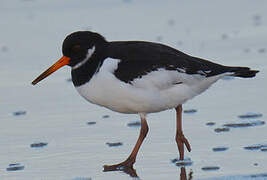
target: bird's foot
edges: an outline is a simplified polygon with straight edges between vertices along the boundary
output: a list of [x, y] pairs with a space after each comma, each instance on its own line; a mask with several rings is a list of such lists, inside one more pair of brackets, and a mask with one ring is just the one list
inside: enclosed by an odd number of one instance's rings
[[116, 171], [123, 170], [123, 171], [127, 169], [133, 169], [133, 165], [135, 162], [135, 160], [130, 158], [129, 158], [124, 161], [118, 164], [110, 165], [104, 165], [103, 168], [104, 166], [104, 171]]
[[183, 160], [184, 158], [184, 144], [189, 152], [191, 151], [191, 147], [188, 140], [186, 138], [183, 134], [184, 133], [180, 133], [176, 135], [176, 141], [177, 143], [180, 156], [180, 160]]

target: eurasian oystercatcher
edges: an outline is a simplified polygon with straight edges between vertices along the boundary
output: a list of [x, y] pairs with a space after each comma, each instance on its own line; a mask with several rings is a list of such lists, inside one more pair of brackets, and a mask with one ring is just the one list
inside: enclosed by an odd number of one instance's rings
[[104, 170], [117, 170], [120, 168], [132, 168], [136, 158], [139, 149], [148, 132], [148, 125], [146, 119], [146, 114], [151, 113], [158, 112], [173, 108], [176, 110], [176, 140], [181, 161], [184, 159], [184, 144], [189, 152], [191, 149], [190, 144], [183, 134], [182, 127], [182, 104], [203, 92], [218, 80], [226, 76], [232, 76], [246, 78], [254, 77], [259, 71], [255, 70], [251, 70], [247, 67], [237, 67], [225, 66], [218, 64], [199, 58], [188, 55], [180, 51], [162, 44], [142, 41], [116, 41], [110, 42], [106, 41], [104, 37], [97, 33], [86, 31], [78, 31], [67, 36], [64, 40], [62, 50], [64, 55], [57, 62], [35, 79], [32, 83], [34, 85], [61, 67], [67, 65], [71, 67], [72, 82], [80, 95], [90, 102], [107, 108], [120, 113], [139, 114], [141, 119], [141, 128], [139, 137], [129, 157], [121, 163], [109, 166], [104, 166]]

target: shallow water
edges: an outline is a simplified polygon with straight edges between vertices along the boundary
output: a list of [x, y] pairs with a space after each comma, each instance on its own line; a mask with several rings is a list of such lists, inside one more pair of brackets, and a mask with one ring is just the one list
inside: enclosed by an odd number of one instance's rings
[[[61, 179], [65, 180], [82, 179], [133, 179], [125, 172], [102, 172], [104, 164], [110, 164], [120, 162], [128, 156], [138, 136], [139, 127], [128, 127], [129, 123], [138, 121], [138, 116], [121, 114], [90, 104], [81, 98], [69, 81], [70, 73], [68, 67], [64, 68], [34, 87], [30, 84], [32, 80], [61, 56], [61, 43], [66, 35], [75, 30], [93, 30], [101, 33], [109, 40], [139, 40], [160, 41], [192, 55], [210, 59], [219, 63], [230, 65], [249, 66], [261, 71], [255, 79], [228, 79], [219, 81], [208, 90], [184, 105], [184, 110], [198, 110], [193, 113], [184, 113], [183, 131], [191, 144], [192, 152], [186, 152], [186, 157], [191, 159], [193, 165], [182, 168], [171, 162], [178, 154], [174, 138], [175, 134], [175, 112], [171, 110], [149, 115], [148, 120], [150, 131], [140, 151], [135, 165], [136, 173], [142, 180], [157, 179], [178, 179], [182, 177], [197, 179], [266, 179], [267, 151], [243, 149], [245, 147], [267, 143], [266, 124], [250, 127], [232, 128], [227, 132], [216, 133], [215, 128], [223, 128], [225, 124], [252, 121], [266, 121], [266, 82], [267, 54], [266, 50], [267, 24], [267, 2], [263, 0], [253, 1], [248, 0], [222, 1], [205, 0], [201, 1], [149, 0], [145, 1], [121, 0], [110, 1], [100, 0], [67, 2], [62, 0], [53, 1], [19, 0], [14, 1], [2, 0], [0, 4], [0, 61], [0, 87], [1, 91], [0, 106], [0, 179]], [[243, 120], [237, 116], [252, 113], [262, 113], [261, 117]], [[24, 168], [14, 171], [7, 171], [8, 165], [17, 163]], [[48, 144], [40, 148], [32, 148], [31, 144], [42, 142]], [[122, 142], [121, 146], [109, 147], [106, 142]], [[214, 147], [228, 147], [227, 151], [213, 152]], [[220, 167], [214, 170], [202, 170], [206, 167]], [[213, 126], [205, 125], [210, 122], [216, 122]]]

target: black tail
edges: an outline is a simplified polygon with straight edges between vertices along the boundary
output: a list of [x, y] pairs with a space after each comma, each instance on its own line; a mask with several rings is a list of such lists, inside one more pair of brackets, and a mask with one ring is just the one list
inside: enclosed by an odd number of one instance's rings
[[256, 73], [260, 72], [257, 70], [251, 70], [250, 68], [246, 67], [229, 67], [229, 72], [233, 72], [235, 73], [230, 76], [234, 76], [237, 77], [248, 78], [255, 77], [256, 75]]

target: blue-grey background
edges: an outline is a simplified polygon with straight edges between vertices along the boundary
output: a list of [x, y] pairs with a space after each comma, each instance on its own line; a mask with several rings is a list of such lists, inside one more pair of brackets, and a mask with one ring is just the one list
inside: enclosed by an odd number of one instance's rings
[[[79, 30], [89, 30], [99, 32], [109, 40], [143, 40], [159, 42], [172, 46], [191, 55], [209, 59], [215, 62], [230, 65], [248, 66], [261, 71], [255, 79], [245, 79], [221, 80], [204, 93], [185, 104], [184, 109], [198, 109], [197, 113], [184, 115], [183, 126], [185, 135], [191, 143], [192, 152], [185, 155], [193, 160], [193, 165], [186, 168], [187, 175], [192, 170], [194, 179], [210, 178], [226, 176], [262, 174], [267, 172], [267, 152], [246, 150], [242, 147], [254, 144], [267, 144], [266, 125], [253, 127], [232, 129], [228, 132], [217, 133], [213, 130], [229, 122], [240, 122], [238, 115], [251, 112], [264, 114], [260, 120], [264, 120], [267, 113], [266, 105], [267, 31], [267, 0], [253, 0], [204, 0], [200, 1], [188, 0], [92, 0], [88, 1], [78, 0], [73, 1], [57, 0], [0, 0], [0, 7], [0, 170], [0, 179], [72, 180], [76, 178], [109, 179], [131, 179], [127, 174], [120, 172], [102, 172], [102, 165], [120, 162], [128, 156], [138, 136], [139, 128], [129, 128], [126, 123], [139, 120], [138, 116], [121, 114], [90, 104], [80, 97], [71, 83], [66, 80], [70, 77], [70, 70], [66, 66], [36, 86], [31, 86], [31, 81], [44, 70], [61, 57], [61, 44], [67, 34]], [[150, 131], [139, 153], [135, 167], [140, 179], [180, 179], [180, 168], [170, 161], [178, 156], [175, 140], [175, 112], [172, 110], [148, 115]], [[6, 169], [10, 163], [19, 163], [24, 166], [24, 170], [16, 171], [7, 171]], [[30, 145], [35, 142], [48, 142], [45, 148], [31, 148]], [[107, 146], [105, 142], [123, 142], [123, 146], [112, 148]], [[212, 148], [219, 146], [230, 147], [226, 152], [213, 152]], [[221, 168], [216, 171], [203, 171], [201, 168], [206, 166], [217, 166]], [[26, 111], [26, 115], [16, 116], [12, 115], [17, 111]], [[217, 122], [211, 127], [204, 125], [208, 122]], [[95, 125], [86, 125], [90, 121], [96, 121]], [[101, 118], [108, 114], [110, 118]]]

